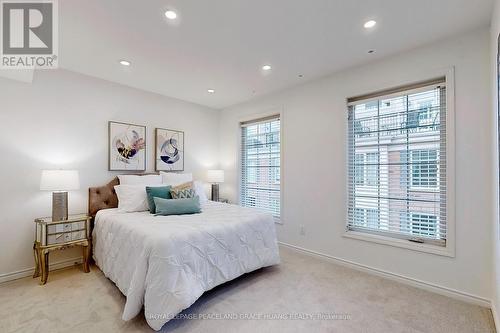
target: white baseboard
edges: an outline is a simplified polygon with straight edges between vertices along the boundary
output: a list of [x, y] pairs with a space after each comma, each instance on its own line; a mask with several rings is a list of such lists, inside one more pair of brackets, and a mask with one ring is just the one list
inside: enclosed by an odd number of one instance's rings
[[492, 307], [492, 302], [488, 299], [453, 289], [401, 275], [389, 272], [336, 257], [310, 250], [297, 246], [289, 244], [280, 241], [279, 244], [296, 251], [341, 265], [364, 272], [382, 277], [408, 285], [446, 296], [463, 301], [492, 309], [493, 314], [495, 317], [495, 312]]
[[496, 302], [491, 302], [491, 309], [497, 333], [500, 333], [500, 320], [495, 303]]
[[[0, 274], [0, 284], [3, 283], [14, 280], [30, 276], [32, 276], [34, 272], [34, 267], [29, 268], [13, 272], [2, 274]], [[82, 263], [84, 259], [81, 257], [78, 257], [67, 259], [53, 263], [49, 263], [49, 271], [50, 271], [67, 267]]]

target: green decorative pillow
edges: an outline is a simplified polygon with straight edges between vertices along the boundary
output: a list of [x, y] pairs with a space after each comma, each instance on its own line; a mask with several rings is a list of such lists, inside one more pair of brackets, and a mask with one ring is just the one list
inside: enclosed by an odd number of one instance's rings
[[155, 214], [156, 212], [156, 208], [154, 198], [156, 197], [166, 199], [172, 199], [172, 197], [170, 193], [171, 187], [172, 186], [163, 186], [159, 187], [146, 187], [147, 198], [149, 207], [150, 213]]
[[201, 212], [199, 197], [197, 196], [192, 198], [178, 199], [164, 199], [156, 197], [154, 199], [156, 207], [156, 215], [164, 215], [162, 216], [170, 215], [174, 215], [195, 214]]
[[196, 195], [193, 187], [193, 183], [192, 182], [188, 182], [171, 188], [170, 191], [171, 195], [173, 199], [181, 199], [192, 198]]

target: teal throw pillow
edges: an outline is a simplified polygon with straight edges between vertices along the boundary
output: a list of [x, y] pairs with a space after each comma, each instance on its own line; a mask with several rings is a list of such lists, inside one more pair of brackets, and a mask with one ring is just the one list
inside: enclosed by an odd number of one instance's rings
[[171, 186], [162, 186], [160, 187], [146, 187], [147, 198], [149, 207], [150, 213], [155, 214], [156, 212], [156, 208], [154, 198], [156, 197], [166, 199], [172, 199], [171, 192], [170, 194]]
[[164, 199], [156, 197], [154, 199], [156, 207], [156, 215], [174, 215], [195, 214], [201, 212], [201, 208], [199, 198], [200, 197], [196, 196], [192, 198], [178, 199]]

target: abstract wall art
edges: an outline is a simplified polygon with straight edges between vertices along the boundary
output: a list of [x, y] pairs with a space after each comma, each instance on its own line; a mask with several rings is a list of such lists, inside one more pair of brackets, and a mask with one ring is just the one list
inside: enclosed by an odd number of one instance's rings
[[184, 171], [184, 132], [175, 130], [156, 128], [156, 139], [155, 143], [156, 157], [156, 171]]
[[146, 127], [138, 125], [110, 121], [108, 125], [109, 141], [109, 171], [146, 171]]

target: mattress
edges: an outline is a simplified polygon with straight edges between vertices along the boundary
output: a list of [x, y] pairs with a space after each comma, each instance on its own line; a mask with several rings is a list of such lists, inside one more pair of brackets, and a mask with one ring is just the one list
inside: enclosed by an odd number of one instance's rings
[[140, 313], [143, 306], [146, 319], [151, 328], [159, 331], [162, 326], [176, 315], [193, 304], [204, 292], [244, 274], [263, 267], [279, 264], [280, 260], [274, 221], [272, 215], [251, 209], [223, 203], [209, 202], [202, 206], [202, 214], [174, 216], [155, 216], [147, 212], [121, 213], [116, 209], [104, 209], [97, 213], [93, 232], [94, 256], [97, 265], [109, 279], [113, 281], [126, 298], [122, 319], [130, 320]]

